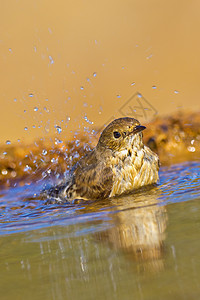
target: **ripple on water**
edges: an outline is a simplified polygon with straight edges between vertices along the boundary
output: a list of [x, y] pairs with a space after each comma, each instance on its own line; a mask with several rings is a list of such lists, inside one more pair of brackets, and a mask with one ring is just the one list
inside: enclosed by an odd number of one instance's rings
[[[86, 223], [102, 221], [103, 224], [90, 227], [91, 231], [100, 230], [101, 226], [109, 226], [109, 221], [111, 214], [121, 210], [120, 204], [122, 203], [123, 197], [118, 199], [94, 202], [85, 202], [80, 204], [46, 205], [44, 201], [38, 196], [43, 187], [44, 182], [40, 182], [22, 186], [0, 191], [0, 234], [6, 234], [21, 231], [31, 230], [55, 225], [66, 226], [79, 223]], [[156, 204], [167, 205], [165, 204], [193, 200], [198, 198], [200, 193], [200, 187], [199, 183], [200, 173], [200, 162], [187, 162], [167, 167], [162, 167], [160, 171], [160, 180], [159, 185], [150, 189], [140, 190], [130, 196], [134, 206], [127, 209], [135, 208], [135, 203], [139, 203], [142, 206], [155, 205], [155, 203], [149, 202], [149, 198], [152, 199], [152, 195], [157, 200]], [[80, 232], [75, 234], [81, 234]]]
[[171, 202], [180, 202], [187, 201], [195, 199], [199, 196], [200, 190], [199, 180], [200, 178], [200, 162], [187, 162], [179, 164], [168, 167], [161, 168], [160, 177], [160, 189], [162, 190], [162, 194], [159, 198], [166, 203]]

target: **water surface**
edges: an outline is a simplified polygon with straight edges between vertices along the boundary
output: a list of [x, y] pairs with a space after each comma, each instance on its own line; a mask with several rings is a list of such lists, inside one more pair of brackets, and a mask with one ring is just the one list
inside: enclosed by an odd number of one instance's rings
[[46, 205], [37, 195], [45, 183], [41, 182], [0, 191], [0, 260], [1, 278], [0, 283], [1, 299], [156, 299], [197, 299], [200, 293], [199, 281], [200, 271], [200, 243], [199, 239], [200, 231], [200, 189], [199, 185], [200, 171], [199, 161], [184, 163], [161, 168], [159, 185], [141, 190], [131, 195], [95, 202], [86, 202], [74, 205]]

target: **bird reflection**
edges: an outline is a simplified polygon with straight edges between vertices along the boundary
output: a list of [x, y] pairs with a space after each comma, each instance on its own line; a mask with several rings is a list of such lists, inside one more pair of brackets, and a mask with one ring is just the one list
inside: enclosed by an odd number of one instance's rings
[[149, 269], [153, 271], [159, 271], [163, 269], [164, 265], [163, 258], [164, 260], [164, 248], [165, 232], [167, 224], [167, 215], [166, 208], [157, 201], [160, 193], [158, 188], [156, 187], [152, 189], [147, 189], [134, 194], [112, 199], [110, 205], [112, 203], [115, 213], [111, 214], [112, 221], [112, 226], [105, 231], [97, 233], [96, 236], [98, 240], [105, 241], [114, 249], [123, 251], [129, 259], [138, 261], [142, 269]]

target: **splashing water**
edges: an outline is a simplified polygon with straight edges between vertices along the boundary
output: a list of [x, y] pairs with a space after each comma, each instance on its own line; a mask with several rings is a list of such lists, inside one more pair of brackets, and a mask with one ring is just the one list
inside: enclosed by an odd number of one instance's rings
[[85, 115], [83, 118], [86, 122], [90, 124], [94, 124], [94, 122], [89, 120], [86, 114]]
[[56, 125], [55, 126], [56, 130], [58, 133], [59, 135], [62, 131], [62, 128], [60, 126]]

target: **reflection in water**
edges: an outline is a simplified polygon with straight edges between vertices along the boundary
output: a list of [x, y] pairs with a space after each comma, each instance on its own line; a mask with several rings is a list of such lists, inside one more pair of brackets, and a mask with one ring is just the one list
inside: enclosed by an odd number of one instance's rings
[[128, 258], [136, 260], [143, 263], [142, 266], [145, 269], [149, 268], [155, 271], [158, 271], [163, 268], [163, 255], [166, 224], [167, 224], [167, 216], [165, 207], [158, 204], [159, 189], [156, 188], [150, 189], [142, 196], [141, 192], [137, 195], [129, 195], [122, 198], [115, 198], [111, 201], [117, 213], [112, 214], [112, 218], [113, 226], [105, 231], [96, 234], [99, 240], [107, 241], [112, 247], [114, 249], [119, 250], [119, 249], [126, 253]]

